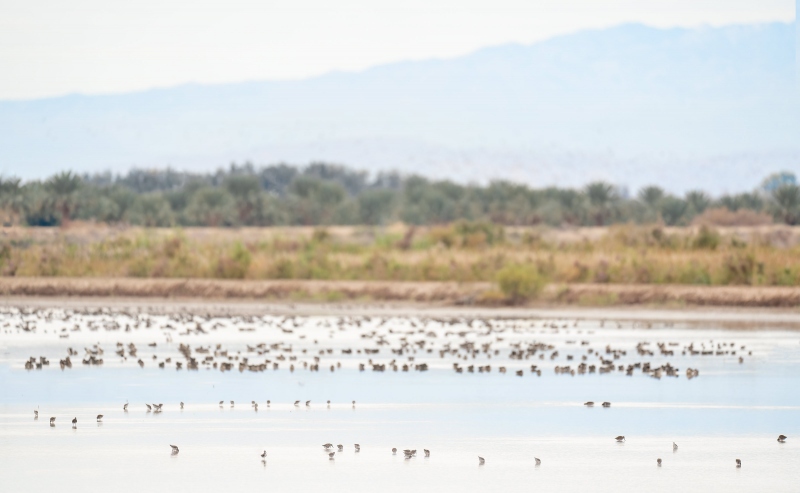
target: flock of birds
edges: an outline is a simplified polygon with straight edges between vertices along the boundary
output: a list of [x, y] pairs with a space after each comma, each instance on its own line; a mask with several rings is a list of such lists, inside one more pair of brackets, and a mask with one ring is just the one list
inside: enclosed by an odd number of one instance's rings
[[[323, 449], [327, 453], [329, 460], [334, 460], [336, 452], [340, 453], [344, 451], [344, 445], [340, 444], [336, 445], [336, 451], [333, 444], [329, 442], [322, 445]], [[407, 461], [416, 457], [417, 453], [417, 449], [405, 449], [401, 451]], [[147, 408], [147, 412], [162, 412], [162, 408], [163, 404], [145, 404]], [[788, 438], [786, 435], [780, 434], [777, 439], [777, 443], [785, 443]], [[172, 455], [177, 455], [180, 451], [178, 446], [170, 444]], [[613, 438], [618, 443], [624, 443], [626, 439], [625, 435], [620, 435]], [[539, 466], [543, 463], [539, 457], [533, 457], [535, 466]], [[478, 455], [478, 463], [481, 467], [486, 462], [484, 457]], [[266, 463], [267, 451], [263, 450], [260, 456], [265, 464]], [[424, 457], [428, 458], [432, 455], [429, 449], [423, 449]], [[356, 443], [354, 446], [355, 453], [360, 453], [361, 449], [360, 444]], [[50, 426], [55, 428], [56, 417], [50, 417]], [[737, 458], [735, 462], [737, 468], [742, 468], [742, 461]], [[38, 420], [39, 416], [39, 410], [34, 410], [34, 420]], [[675, 453], [678, 449], [678, 445], [672, 441], [672, 449]], [[77, 428], [77, 417], [72, 419], [72, 427]], [[657, 457], [656, 462], [658, 467], [662, 467], [662, 459]], [[102, 422], [103, 414], [98, 414], [96, 418], [98, 423]], [[391, 449], [392, 455], [396, 455], [399, 450], [395, 447]], [[127, 413], [129, 404], [125, 403], [122, 410]], [[257, 409], [258, 405], [255, 401], [251, 401], [251, 405]], [[185, 409], [185, 403], [180, 401], [180, 409]], [[610, 407], [610, 403], [604, 402], [602, 407]], [[590, 401], [584, 404], [590, 407], [594, 403]], [[230, 400], [230, 407], [234, 407], [235, 402]], [[293, 406], [298, 406], [301, 401], [295, 401]], [[219, 402], [220, 407], [224, 406], [224, 401]], [[310, 407], [310, 401], [306, 401], [305, 405]], [[352, 401], [353, 408], [355, 408], [356, 401]], [[330, 400], [327, 400], [327, 406], [330, 407]], [[272, 405], [268, 399], [267, 406]]]
[[[362, 372], [404, 372], [452, 369], [457, 374], [491, 373], [540, 376], [549, 360], [555, 375], [571, 376], [617, 374], [631, 376], [637, 373], [656, 379], [685, 377], [690, 380], [700, 375], [698, 368], [687, 367], [683, 372], [668, 360], [674, 357], [715, 357], [732, 358], [740, 364], [753, 353], [744, 346], [731, 341], [661, 342], [642, 341], [627, 347], [593, 344], [595, 328], [582, 329], [580, 320], [511, 320], [457, 317], [443, 318], [375, 317], [361, 316], [319, 317], [281, 316], [228, 316], [187, 314], [156, 315], [132, 311], [87, 310], [12, 309], [0, 313], [6, 321], [2, 328], [6, 332], [53, 333], [64, 342], [82, 332], [106, 331], [123, 337], [141, 330], [148, 334], [159, 334], [164, 341], [118, 341], [110, 352], [99, 342], [83, 348], [83, 353], [66, 346], [66, 356], [58, 359], [61, 370], [72, 369], [74, 357], [86, 366], [101, 366], [108, 362], [121, 366], [132, 363], [141, 367], [182, 370], [216, 369], [220, 371], [259, 372], [284, 369], [319, 372], [321, 367], [335, 373], [345, 367]], [[227, 346], [209, 341], [219, 329], [247, 333]], [[47, 356], [31, 357], [24, 361], [24, 369], [39, 370], [51, 364]], [[322, 447], [331, 461], [344, 446], [325, 443]], [[334, 342], [340, 334], [356, 330], [357, 338], [350, 338], [345, 344]], [[161, 413], [163, 404], [146, 404], [147, 412]], [[417, 449], [402, 449], [405, 460], [416, 458]], [[622, 323], [601, 321], [592, 325], [602, 328], [608, 323], [622, 329]], [[631, 323], [630, 328], [653, 328], [653, 323]], [[178, 445], [170, 445], [173, 456], [180, 453]], [[184, 337], [186, 342], [173, 343], [175, 337]], [[605, 401], [598, 405], [608, 409], [612, 403]], [[625, 436], [619, 435], [614, 440], [625, 443]], [[583, 405], [593, 408], [595, 401], [587, 401]], [[788, 437], [780, 435], [777, 442], [784, 443]], [[424, 457], [430, 457], [431, 451], [423, 448]], [[259, 404], [251, 400], [251, 405], [257, 412]], [[485, 465], [485, 459], [479, 455], [478, 464]], [[55, 426], [56, 417], [50, 417], [50, 426]], [[166, 345], [167, 355], [157, 353]], [[555, 341], [555, 335], [563, 339], [563, 345]], [[355, 452], [361, 452], [360, 444], [354, 444]], [[102, 423], [103, 415], [97, 414], [96, 421]], [[259, 455], [266, 462], [267, 450]], [[535, 466], [543, 462], [534, 456]], [[78, 428], [76, 416], [71, 426]], [[736, 467], [741, 467], [741, 460], [736, 458]], [[293, 406], [304, 405], [299, 399]], [[310, 408], [311, 400], [303, 403]]]
[[[61, 370], [73, 369], [73, 358], [79, 359], [82, 365], [91, 366], [136, 364], [143, 369], [151, 364], [160, 369], [173, 367], [177, 370], [215, 369], [221, 371], [258, 372], [287, 369], [291, 372], [302, 370], [317, 372], [324, 368], [334, 373], [344, 368], [376, 372], [424, 372], [434, 368], [451, 370], [458, 374], [491, 373], [541, 376], [549, 361], [555, 375], [574, 376], [615, 373], [630, 376], [641, 374], [655, 379], [685, 377], [690, 380], [700, 375], [699, 368], [689, 367], [682, 370], [668, 360], [674, 357], [726, 357], [744, 364], [744, 357], [753, 354], [747, 348], [732, 341], [661, 342], [641, 341], [630, 347], [616, 347], [609, 343], [598, 345], [592, 343], [595, 328], [582, 329], [580, 320], [511, 320], [457, 317], [443, 318], [376, 317], [222, 316], [187, 314], [157, 315], [127, 311], [111, 312], [103, 310], [63, 311], [37, 309], [19, 310], [2, 326], [8, 331], [34, 332], [44, 325], [60, 338], [67, 339], [76, 333], [101, 330], [128, 334], [141, 330], [160, 333], [164, 342], [117, 341], [112, 351], [98, 342], [79, 350], [65, 346], [66, 355], [58, 359]], [[187, 338], [210, 339], [220, 330], [254, 333], [245, 344], [190, 343]], [[38, 370], [51, 365], [48, 356], [30, 356], [23, 364], [25, 369]], [[357, 331], [357, 340], [350, 337], [346, 344], [335, 341], [349, 331]], [[631, 323], [631, 327], [652, 328], [653, 324]], [[187, 341], [174, 344], [174, 337], [185, 337]], [[559, 346], [554, 336], [567, 336]], [[166, 343], [166, 354], [158, 354]], [[602, 329], [607, 323], [602, 320], [598, 324]], [[608, 322], [622, 328], [621, 322]]]

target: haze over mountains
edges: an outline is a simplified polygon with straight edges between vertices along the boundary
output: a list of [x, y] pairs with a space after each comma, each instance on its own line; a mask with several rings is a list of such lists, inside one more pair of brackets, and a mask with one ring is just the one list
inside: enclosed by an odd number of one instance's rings
[[148, 167], [206, 170], [248, 160], [258, 164], [285, 162], [304, 164], [314, 160], [336, 162], [372, 171], [392, 170], [460, 181], [519, 180], [534, 185], [579, 186], [593, 179], [603, 179], [632, 188], [654, 183], [676, 192], [700, 188], [716, 193], [753, 189], [766, 174], [783, 169], [800, 172], [800, 84], [795, 78], [794, 25], [779, 23], [755, 26], [664, 30], [635, 25], [571, 34], [529, 46], [509, 45], [485, 49], [457, 59], [396, 63], [356, 73], [334, 73], [302, 81], [253, 82], [210, 86], [191, 85], [119, 95], [74, 95], [40, 100], [0, 102], [0, 173], [31, 180], [67, 169], [83, 172]]

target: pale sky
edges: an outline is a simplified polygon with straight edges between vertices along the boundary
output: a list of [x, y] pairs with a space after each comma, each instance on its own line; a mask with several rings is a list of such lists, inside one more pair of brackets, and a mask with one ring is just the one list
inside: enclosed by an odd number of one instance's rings
[[27, 99], [71, 93], [115, 93], [194, 82], [213, 83], [253, 80], [305, 78], [335, 70], [352, 71], [396, 61], [456, 57], [483, 47], [513, 42], [526, 44], [581, 29], [607, 27], [626, 22], [639, 22], [658, 27], [738, 24], [777, 21], [792, 22], [795, 18], [795, 0], [261, 0], [0, 0], [0, 99]]

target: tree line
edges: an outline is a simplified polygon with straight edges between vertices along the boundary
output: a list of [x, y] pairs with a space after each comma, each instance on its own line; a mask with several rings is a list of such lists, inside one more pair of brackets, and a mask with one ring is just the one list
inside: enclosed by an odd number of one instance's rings
[[732, 220], [797, 224], [800, 220], [800, 190], [792, 173], [777, 173], [766, 178], [754, 191], [713, 197], [698, 189], [678, 197], [657, 186], [646, 186], [634, 194], [607, 182], [593, 182], [580, 189], [550, 187], [538, 188], [506, 181], [494, 181], [486, 185], [464, 184], [390, 172], [375, 175], [338, 165], [316, 162], [302, 168], [283, 164], [258, 167], [248, 163], [205, 174], [166, 170], [135, 169], [125, 174], [100, 173], [80, 175], [66, 170], [47, 179], [24, 182], [15, 178], [0, 178], [0, 208], [5, 225], [56, 226], [77, 220], [138, 225], [149, 227], [190, 226], [381, 225], [399, 221], [416, 225], [444, 224], [460, 220], [485, 221], [503, 225], [600, 226], [618, 223], [662, 223], [669, 226], [688, 225], [700, 218], [726, 217]]

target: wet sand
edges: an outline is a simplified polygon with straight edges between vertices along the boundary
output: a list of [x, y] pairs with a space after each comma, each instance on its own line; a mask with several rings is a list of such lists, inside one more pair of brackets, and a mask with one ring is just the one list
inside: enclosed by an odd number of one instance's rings
[[294, 316], [396, 316], [445, 317], [558, 319], [597, 320], [618, 320], [636, 322], [679, 322], [696, 325], [711, 324], [733, 329], [782, 328], [789, 330], [800, 330], [800, 309], [784, 308], [693, 306], [650, 306], [646, 305], [597, 307], [557, 305], [484, 307], [476, 306], [456, 306], [446, 303], [362, 300], [330, 303], [277, 300], [257, 300], [245, 298], [148, 297], [102, 296], [74, 296], [55, 295], [51, 296], [0, 296], [0, 307], [95, 309], [135, 310], [151, 313], [186, 313], [220, 315], [261, 315], [268, 314]]

